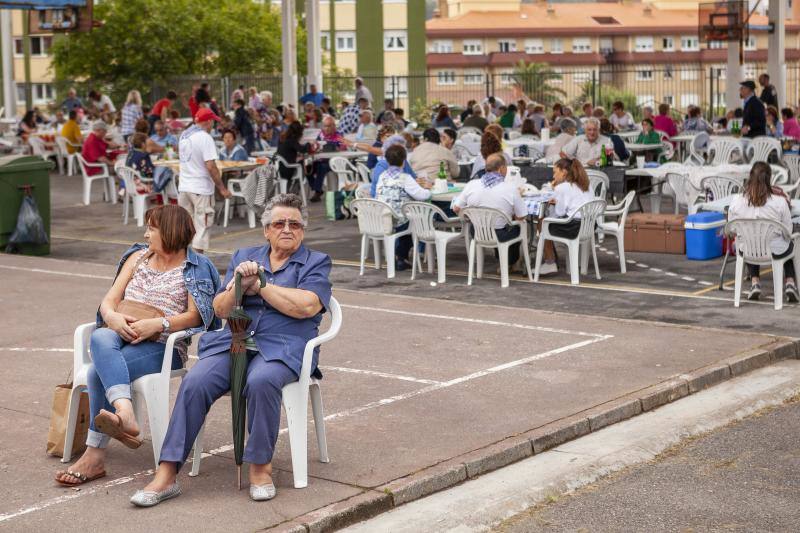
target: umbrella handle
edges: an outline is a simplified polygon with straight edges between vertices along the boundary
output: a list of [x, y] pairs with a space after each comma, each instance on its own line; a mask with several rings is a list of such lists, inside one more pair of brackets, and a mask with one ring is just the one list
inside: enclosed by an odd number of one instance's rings
[[[235, 301], [237, 305], [240, 305], [242, 300], [242, 295], [241, 280], [242, 276], [240, 272], [236, 272], [235, 277]], [[259, 269], [258, 274], [261, 288], [265, 287], [266, 283], [266, 277], [265, 273], [263, 269]]]

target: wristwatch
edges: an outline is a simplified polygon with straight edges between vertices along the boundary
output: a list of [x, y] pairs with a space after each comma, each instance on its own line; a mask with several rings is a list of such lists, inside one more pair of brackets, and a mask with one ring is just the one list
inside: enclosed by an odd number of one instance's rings
[[162, 324], [162, 331], [166, 333], [167, 332], [169, 332], [171, 326], [169, 320], [166, 318], [162, 318], [161, 322]]

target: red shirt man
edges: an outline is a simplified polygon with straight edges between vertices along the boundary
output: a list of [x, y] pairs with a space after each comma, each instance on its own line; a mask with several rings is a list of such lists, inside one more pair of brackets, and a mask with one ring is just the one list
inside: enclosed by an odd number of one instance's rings
[[[104, 163], [110, 166], [111, 162], [107, 156], [108, 144], [103, 140], [107, 132], [105, 123], [98, 121], [93, 126], [92, 131], [84, 141], [81, 154], [87, 163]], [[86, 173], [89, 175], [95, 175], [102, 172], [102, 168], [86, 166]]]
[[169, 91], [166, 97], [159, 100], [156, 103], [153, 107], [150, 114], [158, 120], [162, 120], [166, 122], [169, 118], [169, 114], [172, 105], [177, 98], [175, 91]]

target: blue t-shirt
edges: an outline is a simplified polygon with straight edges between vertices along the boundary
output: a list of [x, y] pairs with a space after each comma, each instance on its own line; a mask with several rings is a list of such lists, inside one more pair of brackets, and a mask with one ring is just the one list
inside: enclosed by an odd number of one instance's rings
[[[317, 295], [323, 307], [322, 311], [313, 317], [305, 319], [292, 318], [275, 309], [259, 296], [244, 296], [244, 310], [252, 319], [249, 331], [259, 349], [259, 353], [265, 361], [276, 360], [282, 361], [299, 376], [306, 342], [317, 336], [322, 315], [329, 306], [333, 288], [330, 281], [331, 259], [327, 254], [310, 250], [303, 245], [274, 273], [270, 267], [269, 258], [270, 244], [240, 249], [233, 254], [219, 293], [223, 292], [233, 277], [236, 266], [245, 261], [254, 261], [264, 268], [268, 284], [311, 291]], [[232, 337], [230, 327], [226, 324], [224, 329], [207, 333], [201, 337], [198, 352], [200, 358], [230, 351]], [[317, 366], [319, 347], [314, 352], [311, 370], [313, 374]]]
[[314, 103], [315, 107], [320, 107], [324, 98], [325, 97], [323, 93], [318, 92], [314, 94], [308, 93], [304, 95], [300, 98], [300, 102], [304, 104], [308, 102]]
[[175, 136], [168, 132], [166, 136], [160, 137], [156, 134], [154, 134], [149, 138], [164, 148], [168, 144], [177, 148], [178, 142]]

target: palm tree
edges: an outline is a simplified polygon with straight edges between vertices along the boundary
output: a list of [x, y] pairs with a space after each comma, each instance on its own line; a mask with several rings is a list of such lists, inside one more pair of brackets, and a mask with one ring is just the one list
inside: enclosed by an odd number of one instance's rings
[[562, 75], [550, 68], [549, 64], [543, 63], [526, 63], [521, 59], [511, 75], [513, 82], [528, 98], [546, 105], [557, 101], [562, 97], [566, 96], [566, 92], [559, 88], [551, 86], [551, 82], [562, 79]]

